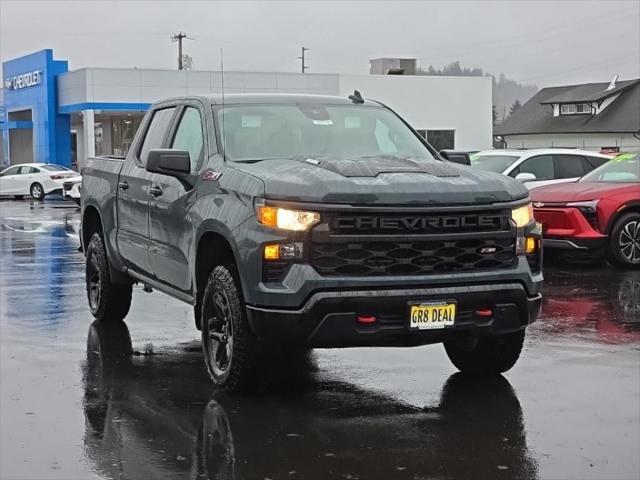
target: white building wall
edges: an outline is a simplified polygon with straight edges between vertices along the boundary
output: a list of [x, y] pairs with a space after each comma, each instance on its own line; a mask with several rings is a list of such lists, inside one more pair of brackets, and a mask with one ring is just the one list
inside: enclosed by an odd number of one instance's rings
[[455, 130], [455, 148], [463, 150], [482, 150], [492, 148], [492, 82], [490, 77], [462, 77], [379, 75], [340, 75], [340, 89], [339, 94], [345, 96], [358, 89], [364, 98], [378, 100], [392, 108], [410, 123], [416, 130]]
[[[152, 103], [165, 98], [184, 95], [202, 95], [222, 92], [223, 79], [221, 72], [180, 71], [162, 70], [110, 69], [93, 68], [68, 72], [59, 77], [60, 106], [88, 103]], [[256, 72], [231, 72], [224, 73], [224, 93], [300, 93], [334, 95], [338, 94], [338, 74], [304, 74]]]
[[505, 135], [504, 138], [507, 143], [507, 148], [576, 148], [595, 151], [599, 151], [603, 148], [610, 147], [619, 147], [620, 151], [640, 151], [640, 139], [635, 138], [632, 134], [623, 133], [617, 134], [595, 134], [539, 134], [517, 135]]
[[[479, 150], [492, 148], [492, 98], [490, 77], [438, 77], [416, 76], [314, 74], [263, 72], [230, 72], [224, 74], [224, 93], [290, 93], [336, 95], [347, 96], [357, 89], [364, 97], [381, 101], [398, 112], [417, 130], [455, 130], [455, 149]], [[90, 103], [101, 104], [145, 104], [176, 96], [221, 93], [223, 80], [221, 72], [212, 71], [177, 71], [167, 70], [90, 68], [67, 72], [59, 77], [58, 84], [60, 107]], [[91, 148], [83, 144], [78, 151], [79, 161], [91, 155]], [[88, 142], [90, 135], [85, 129], [81, 138]]]

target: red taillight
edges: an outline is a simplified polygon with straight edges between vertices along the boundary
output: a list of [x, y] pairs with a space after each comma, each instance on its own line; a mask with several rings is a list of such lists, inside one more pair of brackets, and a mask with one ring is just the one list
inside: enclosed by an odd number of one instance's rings
[[66, 176], [62, 174], [58, 174], [54, 175], [50, 175], [50, 178], [53, 180], [60, 180], [65, 178]]

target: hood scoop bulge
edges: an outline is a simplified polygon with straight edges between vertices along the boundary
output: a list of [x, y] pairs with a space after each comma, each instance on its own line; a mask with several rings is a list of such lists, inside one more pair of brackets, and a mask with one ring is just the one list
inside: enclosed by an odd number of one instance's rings
[[425, 161], [381, 156], [379, 157], [356, 159], [343, 159], [309, 158], [305, 159], [305, 163], [311, 164], [323, 169], [331, 171], [345, 177], [375, 177], [381, 174], [398, 173], [423, 173], [438, 177], [459, 177], [459, 172], [455, 167], [444, 162], [436, 161]]

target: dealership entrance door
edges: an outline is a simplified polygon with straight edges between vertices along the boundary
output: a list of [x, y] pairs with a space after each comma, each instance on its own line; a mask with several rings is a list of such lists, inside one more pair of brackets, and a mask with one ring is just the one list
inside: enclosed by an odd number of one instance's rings
[[8, 113], [9, 135], [8, 134], [9, 151], [9, 156], [11, 164], [28, 163], [34, 162], [34, 141], [32, 115], [32, 109], [14, 111]]

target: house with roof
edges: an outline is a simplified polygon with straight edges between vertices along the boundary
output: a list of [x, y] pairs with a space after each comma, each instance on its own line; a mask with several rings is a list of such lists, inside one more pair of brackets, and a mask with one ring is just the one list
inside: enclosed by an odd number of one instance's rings
[[595, 83], [545, 88], [541, 90], [512, 115], [502, 123], [494, 127], [494, 142], [505, 148], [525, 149], [538, 148], [578, 148], [588, 150], [607, 152], [640, 151], [640, 79], [620, 81], [617, 76], [609, 83]]

